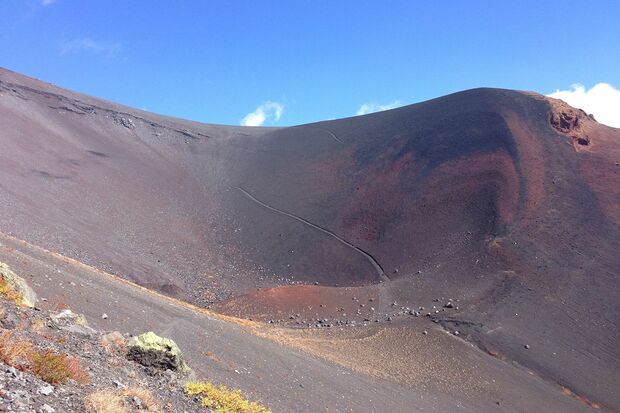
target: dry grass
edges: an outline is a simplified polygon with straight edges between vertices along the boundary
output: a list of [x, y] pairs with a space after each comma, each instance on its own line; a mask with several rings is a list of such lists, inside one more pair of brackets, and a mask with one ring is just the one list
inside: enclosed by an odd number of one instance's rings
[[[84, 402], [87, 413], [123, 413], [146, 412], [160, 412], [159, 404], [149, 390], [139, 387], [131, 387], [122, 391], [103, 390], [92, 393], [85, 398]], [[136, 397], [142, 402], [140, 409], [132, 407], [133, 404], [131, 400]]]
[[127, 398], [137, 397], [141, 400], [142, 404], [142, 410], [150, 412], [159, 412], [159, 404], [155, 398], [149, 390], [144, 388], [140, 387], [133, 386], [123, 391], [123, 395]]
[[6, 331], [0, 334], [0, 359], [3, 363], [21, 370], [26, 370], [30, 363], [30, 359], [35, 350], [30, 342], [13, 338], [13, 333]]
[[23, 371], [29, 371], [38, 376], [43, 380], [49, 383], [56, 384], [66, 383], [70, 378], [80, 384], [84, 384], [88, 383], [89, 376], [77, 359], [68, 356], [51, 350], [38, 350], [30, 342], [19, 339], [14, 339], [11, 332], [4, 332], [0, 334], [0, 360], [6, 364]]
[[131, 411], [127, 408], [123, 397], [117, 393], [109, 390], [103, 390], [92, 393], [86, 397], [84, 401], [86, 412], [91, 413], [131, 413]]
[[88, 381], [88, 374], [83, 368], [77, 359], [68, 356], [51, 350], [43, 350], [34, 354], [31, 358], [32, 367], [31, 368], [32, 372], [48, 383], [57, 384], [65, 384], [70, 378], [81, 384], [86, 384]]
[[105, 335], [101, 338], [100, 344], [108, 354], [127, 354], [126, 340], [120, 333], [116, 332], [112, 332]]
[[40, 319], [34, 319], [30, 321], [30, 331], [37, 332], [43, 331], [46, 327], [46, 323], [44, 320]]
[[191, 382], [185, 385], [185, 393], [190, 396], [202, 396], [202, 405], [214, 413], [272, 413], [271, 410], [255, 402], [251, 402], [247, 400], [240, 390], [232, 390], [222, 385], [218, 386], [208, 382]]

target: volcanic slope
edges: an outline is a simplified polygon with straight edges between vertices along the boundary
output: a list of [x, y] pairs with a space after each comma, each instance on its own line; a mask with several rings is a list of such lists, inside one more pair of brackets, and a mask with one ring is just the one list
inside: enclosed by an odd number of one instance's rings
[[[247, 128], [200, 124], [147, 113], [67, 91], [2, 69], [0, 76], [0, 230], [150, 287], [197, 304], [219, 303], [221, 310], [273, 318], [275, 310], [311, 318], [322, 308], [335, 308], [327, 317], [386, 321], [396, 307], [442, 306], [441, 297], [458, 299], [458, 310], [432, 312], [431, 318], [487, 350], [525, 365], [544, 377], [609, 408], [619, 410], [620, 358], [618, 347], [620, 248], [620, 131], [599, 124], [589, 116], [560, 102], [531, 93], [494, 89], [474, 89], [406, 107], [370, 115], [285, 128]], [[376, 314], [369, 315], [370, 304], [347, 318], [336, 310], [351, 303], [350, 288], [367, 295], [377, 291]], [[279, 308], [271, 308], [268, 297], [277, 295]], [[335, 293], [312, 293], [313, 288]]]

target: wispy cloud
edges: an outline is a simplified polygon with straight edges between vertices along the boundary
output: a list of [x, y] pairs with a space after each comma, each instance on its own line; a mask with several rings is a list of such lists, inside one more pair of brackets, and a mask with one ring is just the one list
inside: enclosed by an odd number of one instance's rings
[[90, 53], [104, 55], [107, 57], [111, 57], [122, 50], [122, 45], [117, 42], [107, 42], [97, 41], [87, 37], [75, 39], [64, 43], [61, 47], [61, 53], [64, 55], [78, 53]]
[[590, 114], [593, 114], [598, 122], [614, 127], [620, 128], [620, 91], [607, 83], [599, 83], [588, 90], [582, 84], [573, 84], [570, 90], [557, 90], [547, 96], [560, 99], [572, 106], [581, 109]]
[[57, 0], [41, 0], [40, 3], [41, 5], [45, 7], [45, 6], [49, 6], [57, 2], [55, 1]]
[[276, 123], [281, 117], [284, 110], [284, 105], [278, 102], [271, 101], [267, 101], [262, 104], [256, 108], [256, 110], [248, 114], [242, 119], [240, 124], [244, 126], [262, 126], [266, 121], [271, 120]]
[[387, 104], [378, 104], [374, 102], [366, 103], [362, 104], [356, 113], [356, 115], [363, 115], [376, 112], [392, 109], [401, 106], [401, 102], [397, 100]]

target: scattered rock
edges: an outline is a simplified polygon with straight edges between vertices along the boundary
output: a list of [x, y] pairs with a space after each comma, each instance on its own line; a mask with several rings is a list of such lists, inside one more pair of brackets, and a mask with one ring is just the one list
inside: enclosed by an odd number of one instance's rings
[[90, 337], [96, 334], [95, 330], [88, 326], [73, 324], [75, 325], [71, 325], [63, 326], [59, 327], [60, 330], [66, 331], [70, 333], [79, 335], [87, 337]]
[[54, 388], [50, 385], [47, 385], [43, 386], [38, 389], [38, 393], [43, 395], [47, 396], [51, 395], [54, 391]]
[[43, 404], [40, 409], [39, 409], [41, 413], [55, 413], [56, 411], [56, 410], [47, 404]]

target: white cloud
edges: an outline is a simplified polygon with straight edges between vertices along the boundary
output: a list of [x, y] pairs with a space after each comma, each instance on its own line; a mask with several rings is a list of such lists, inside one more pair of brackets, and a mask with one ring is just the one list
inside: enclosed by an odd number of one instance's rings
[[583, 110], [589, 114], [593, 114], [598, 122], [614, 127], [620, 128], [620, 90], [616, 89], [611, 85], [607, 83], [599, 83], [588, 90], [581, 84], [576, 84], [572, 85], [572, 90], [557, 90], [547, 96], [560, 99], [572, 106]]
[[122, 49], [122, 44], [115, 42], [104, 42], [96, 41], [85, 36], [84, 38], [71, 40], [63, 44], [61, 50], [62, 54], [80, 53], [85, 52], [106, 55], [107, 57], [111, 57]]
[[280, 103], [271, 101], [267, 101], [262, 104], [256, 108], [256, 110], [252, 112], [247, 114], [241, 121], [241, 125], [246, 126], [261, 126], [268, 120], [272, 120], [276, 122], [280, 119], [284, 110], [284, 105]]
[[40, 4], [43, 6], [48, 6], [53, 4], [57, 1], [55, 0], [41, 0]]
[[393, 109], [397, 107], [401, 106], [401, 102], [397, 100], [387, 104], [378, 104], [373, 102], [367, 103], [362, 104], [356, 113], [356, 115], [363, 115], [371, 113]]

